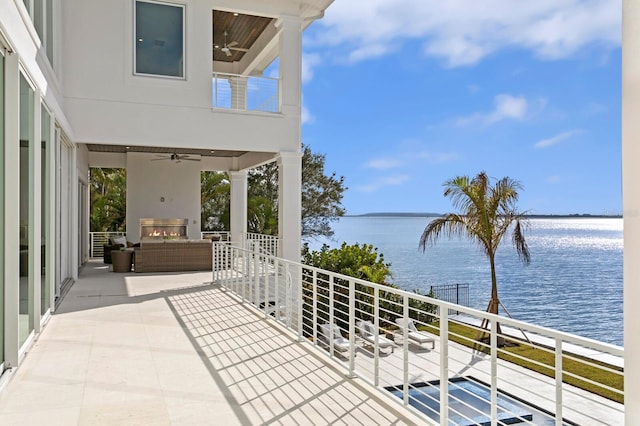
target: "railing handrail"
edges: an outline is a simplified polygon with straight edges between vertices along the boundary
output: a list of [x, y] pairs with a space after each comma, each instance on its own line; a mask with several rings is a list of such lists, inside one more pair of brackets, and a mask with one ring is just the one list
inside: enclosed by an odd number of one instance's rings
[[241, 74], [228, 73], [222, 72], [214, 72], [216, 71], [212, 72], [212, 76], [217, 77], [239, 78], [240, 79], [258, 79], [269, 80], [277, 82], [279, 81], [279, 78], [275, 77], [257, 76], [249, 76]]
[[[241, 111], [249, 111], [263, 113], [280, 113], [280, 108], [279, 92], [280, 82], [279, 78], [260, 76], [249, 76], [245, 75], [219, 72], [212, 72], [213, 87], [212, 88], [212, 107], [228, 110]], [[253, 81], [256, 84], [248, 84]], [[219, 86], [219, 82], [224, 83]]]
[[90, 251], [89, 249], [90, 257], [92, 258], [103, 257], [103, 246], [106, 242], [110, 236], [126, 236], [126, 231], [90, 231], [89, 234]]
[[[528, 331], [560, 338], [578, 345], [600, 350], [611, 353], [612, 355], [623, 356], [624, 352], [624, 348], [616, 345], [546, 327], [533, 324], [511, 318], [493, 314], [473, 308], [455, 304], [404, 290], [398, 289], [381, 284], [371, 282], [351, 276], [325, 270], [298, 262], [282, 259], [270, 254], [263, 253], [264, 256], [271, 260], [288, 263], [297, 267], [307, 269], [318, 273], [330, 275], [336, 278], [347, 281], [353, 281], [358, 284], [370, 286], [375, 289], [380, 290], [400, 296], [407, 296], [425, 303], [436, 303], [447, 309], [459, 311], [477, 317], [485, 317], [489, 320], [496, 320], [502, 325], [506, 325], [516, 328], [526, 327]], [[248, 253], [252, 251], [242, 248], [236, 248], [239, 250]]]
[[[595, 366], [618, 377], [622, 374], [615, 365], [598, 367], [598, 361], [583, 353], [578, 347], [587, 348], [622, 359], [625, 348], [614, 345], [437, 299], [277, 257], [273, 255], [222, 244], [214, 245], [214, 261], [213, 280], [264, 312], [265, 318], [271, 317], [282, 305], [286, 308], [287, 327], [296, 333], [300, 342], [311, 343], [334, 359], [338, 350], [332, 339], [324, 344], [317, 328], [325, 322], [336, 324], [349, 335], [348, 340], [350, 349], [341, 362], [348, 370], [348, 377], [359, 376], [378, 388], [381, 374], [398, 368], [380, 357], [381, 341], [386, 343], [382, 336], [376, 336], [372, 344], [373, 364], [355, 364], [356, 342], [362, 342], [362, 337], [356, 337], [355, 319], [371, 319], [377, 332], [383, 325], [395, 334], [394, 318], [404, 318], [405, 330], [407, 319], [416, 315], [421, 325], [438, 331], [439, 344], [433, 349], [441, 355], [422, 358], [409, 350], [406, 331], [400, 334], [404, 338], [401, 346], [404, 356], [403, 376], [395, 375], [404, 385], [402, 403], [408, 407], [408, 389], [414, 385], [409, 382], [409, 369], [425, 361], [439, 367], [440, 375], [433, 373], [431, 365], [425, 365], [432, 377], [440, 377], [440, 403], [448, 407], [447, 399], [456, 397], [448, 394], [446, 382], [460, 374], [457, 363], [469, 363], [468, 358], [462, 359], [459, 354], [487, 352], [490, 356], [482, 368], [474, 366], [474, 354], [465, 375], [478, 374], [491, 378], [485, 382], [491, 390], [492, 413], [496, 412], [498, 387], [507, 384], [526, 394], [539, 404], [542, 410], [556, 414], [556, 424], [562, 424], [566, 415], [596, 419], [580, 410], [581, 404], [588, 403], [605, 407], [617, 416], [624, 412], [616, 402], [572, 386], [567, 380], [574, 378], [588, 383], [593, 380], [563, 366], [563, 358], [576, 359], [588, 366]], [[524, 368], [510, 361], [499, 359], [500, 354], [506, 353], [498, 343], [498, 339], [526, 342], [518, 337], [505, 333], [504, 328], [520, 329], [544, 339], [530, 344], [541, 352], [555, 354], [555, 364], [543, 364], [531, 359], [552, 373], [546, 376]], [[451, 309], [492, 325], [482, 330], [491, 340], [482, 343], [477, 340], [467, 339], [474, 346], [462, 345], [454, 337], [466, 339], [450, 328], [448, 324], [458, 322], [447, 314]], [[590, 382], [603, 392], [611, 392], [619, 397], [624, 392], [604, 382]], [[541, 387], [540, 393], [508, 377], [528, 377]], [[285, 272], [301, 279], [299, 285], [286, 289]], [[417, 306], [435, 307], [434, 311], [420, 310], [414, 303], [425, 303]], [[441, 421], [447, 418], [446, 412], [440, 411]], [[498, 324], [503, 327], [502, 334], [497, 335]], [[414, 364], [409, 368], [409, 356]], [[498, 371], [497, 361], [502, 365]], [[520, 355], [510, 355], [517, 359]]]

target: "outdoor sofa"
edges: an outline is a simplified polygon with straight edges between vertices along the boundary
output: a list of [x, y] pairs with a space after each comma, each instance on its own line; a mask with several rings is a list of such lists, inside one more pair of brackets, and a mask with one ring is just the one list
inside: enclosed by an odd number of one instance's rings
[[212, 271], [212, 243], [208, 240], [163, 240], [161, 241], [144, 241], [140, 243], [140, 247], [134, 250], [134, 269], [136, 273], [157, 272], [202, 271]]

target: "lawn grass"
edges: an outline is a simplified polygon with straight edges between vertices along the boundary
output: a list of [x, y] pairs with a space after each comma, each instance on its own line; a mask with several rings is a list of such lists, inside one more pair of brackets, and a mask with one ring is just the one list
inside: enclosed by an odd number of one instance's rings
[[[619, 367], [577, 355], [564, 352], [562, 364], [563, 368], [563, 382], [588, 391], [619, 403], [624, 403], [624, 395], [606, 387], [623, 391], [623, 369]], [[499, 358], [550, 377], [555, 377], [555, 355], [552, 348], [536, 344], [531, 344], [523, 340], [516, 339], [511, 336], [505, 336], [506, 346], [499, 348], [498, 353]], [[489, 346], [478, 341], [480, 328], [473, 326], [449, 321], [449, 340], [485, 353], [489, 353]], [[431, 333], [439, 334], [439, 324], [434, 322], [433, 327], [424, 328]], [[581, 377], [573, 377], [571, 374]], [[488, 337], [488, 332], [484, 332]]]

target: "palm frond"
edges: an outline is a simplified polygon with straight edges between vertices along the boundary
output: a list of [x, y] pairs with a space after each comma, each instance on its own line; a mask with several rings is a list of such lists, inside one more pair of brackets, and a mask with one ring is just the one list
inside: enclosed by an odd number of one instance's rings
[[519, 259], [526, 265], [530, 265], [530, 254], [527, 243], [526, 243], [523, 230], [523, 226], [519, 218], [515, 222], [515, 226], [512, 235], [512, 241], [515, 248], [518, 254]]
[[442, 235], [450, 238], [454, 236], [463, 236], [467, 235], [467, 228], [464, 217], [453, 213], [432, 220], [425, 228], [421, 236], [418, 247], [425, 251], [427, 245], [434, 245], [438, 238]]

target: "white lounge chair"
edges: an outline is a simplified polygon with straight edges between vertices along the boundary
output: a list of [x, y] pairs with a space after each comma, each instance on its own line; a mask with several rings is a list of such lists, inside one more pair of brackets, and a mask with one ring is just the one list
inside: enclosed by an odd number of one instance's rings
[[[369, 321], [358, 321], [358, 327], [361, 337], [363, 341], [363, 346], [367, 344], [375, 348], [376, 340], [376, 335], [375, 326]], [[379, 348], [391, 348], [391, 354], [394, 351], [395, 343], [391, 340], [383, 336], [379, 335], [377, 337], [377, 343]]]
[[320, 328], [323, 340], [327, 345], [330, 345], [331, 339], [331, 330], [333, 327], [333, 346], [336, 351], [341, 352], [348, 352], [350, 349], [350, 341], [343, 336], [339, 327], [335, 324], [324, 323], [326, 324], [320, 324]]
[[[409, 341], [417, 344], [421, 346], [425, 343], [431, 343], [432, 349], [436, 348], [435, 347], [435, 339], [431, 336], [424, 332], [418, 331], [412, 319], [407, 319], [407, 334]], [[399, 326], [401, 334], [404, 334], [404, 318], [397, 318], [395, 323]]]

